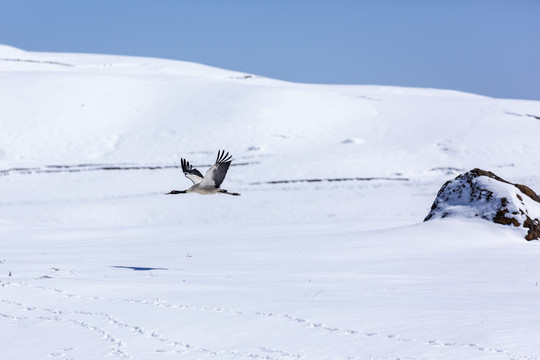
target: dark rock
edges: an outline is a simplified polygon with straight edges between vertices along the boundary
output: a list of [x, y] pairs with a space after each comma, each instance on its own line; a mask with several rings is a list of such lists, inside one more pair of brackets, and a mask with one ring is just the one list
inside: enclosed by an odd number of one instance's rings
[[436, 218], [459, 217], [479, 218], [501, 224], [523, 229], [527, 240], [540, 240], [540, 197], [531, 189], [525, 185], [510, 183], [491, 172], [479, 169], [474, 169], [458, 176], [454, 179], [446, 182], [439, 191], [429, 213], [423, 221], [427, 221]]

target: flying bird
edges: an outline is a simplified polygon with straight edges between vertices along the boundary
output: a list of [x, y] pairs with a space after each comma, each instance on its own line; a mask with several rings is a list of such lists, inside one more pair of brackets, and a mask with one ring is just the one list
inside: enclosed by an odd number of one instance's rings
[[194, 192], [202, 195], [223, 194], [227, 194], [235, 196], [239, 196], [239, 193], [230, 192], [220, 187], [226, 175], [232, 160], [232, 155], [225, 153], [225, 149], [218, 152], [215, 164], [209, 168], [204, 176], [186, 160], [182, 158], [181, 161], [182, 170], [185, 176], [193, 182], [193, 185], [189, 188], [185, 190], [173, 190], [166, 194], [181, 194]]

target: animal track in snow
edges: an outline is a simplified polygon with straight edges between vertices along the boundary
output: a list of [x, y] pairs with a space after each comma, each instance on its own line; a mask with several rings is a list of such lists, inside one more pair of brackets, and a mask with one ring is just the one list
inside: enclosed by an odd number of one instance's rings
[[[502, 358], [521, 360], [539, 360], [539, 357], [513, 353], [506, 350], [473, 343], [462, 343], [448, 342], [438, 339], [429, 339], [425, 340], [402, 336], [398, 334], [386, 334], [374, 331], [351, 329], [330, 326], [291, 315], [268, 312], [252, 312], [242, 311], [220, 307], [213, 307], [185, 304], [175, 304], [159, 299], [140, 299], [120, 298], [88, 297], [78, 294], [70, 293], [57, 288], [49, 288], [21, 282], [16, 283], [6, 282], [4, 286], [23, 286], [71, 299], [80, 299], [84, 301], [122, 303], [132, 304], [157, 309], [168, 309], [186, 311], [196, 311], [210, 314], [217, 313], [232, 315], [236, 317], [257, 318], [283, 321], [295, 326], [300, 326], [306, 330], [358, 339], [364, 338], [375, 339], [384, 343], [380, 346], [388, 346], [388, 342], [396, 344], [413, 344], [435, 348], [445, 348], [449, 350], [467, 350], [479, 353], [498, 355]], [[91, 321], [101, 320], [115, 327], [143, 337], [147, 339], [153, 339], [167, 346], [153, 351], [157, 352], [178, 354], [188, 352], [194, 352], [214, 357], [278, 359], [295, 359], [305, 357], [301, 354], [296, 354], [269, 346], [262, 346], [250, 351], [240, 351], [212, 350], [189, 343], [168, 338], [155, 331], [146, 330], [143, 326], [135, 324], [129, 324], [108, 313], [102, 312], [85, 311], [65, 312], [60, 309], [41, 309], [18, 302], [11, 302], [0, 298], [0, 303], [14, 305], [25, 311], [41, 311], [47, 314], [43, 319], [68, 322], [72, 325], [82, 327], [104, 338], [111, 343], [111, 354], [121, 358], [130, 358], [122, 349], [125, 344], [119, 338], [112, 335], [101, 327], [91, 324]], [[9, 314], [0, 314], [0, 316], [17, 320], [17, 317]], [[88, 320], [75, 319], [74, 316], [86, 316]]]
[[[23, 317], [0, 313], [0, 316], [15, 321], [29, 320], [34, 321], [51, 321], [68, 324], [72, 326], [79, 327], [89, 331], [110, 344], [109, 353], [117, 358], [126, 359], [133, 358], [125, 351], [127, 340], [121, 340], [126, 337], [112, 333], [111, 327], [125, 331], [132, 335], [139, 336], [147, 340], [157, 341], [164, 346], [152, 352], [178, 354], [192, 352], [219, 359], [224, 358], [239, 359], [243, 358], [276, 360], [303, 357], [299, 355], [289, 355], [284, 351], [275, 349], [274, 352], [280, 356], [276, 357], [269, 355], [267, 350], [242, 351], [238, 350], [213, 350], [165, 337], [155, 330], [146, 330], [143, 326], [129, 324], [108, 313], [83, 310], [70, 311], [66, 310], [35, 307], [19, 302], [0, 299], [0, 304], [10, 305], [20, 310], [36, 313], [32, 316]], [[49, 288], [21, 282], [15, 283], [4, 283], [4, 286], [21, 286], [73, 300], [77, 299], [94, 302], [99, 301], [132, 303], [146, 306], [151, 305], [160, 307], [163, 303], [159, 300], [110, 299], [99, 297], [86, 297], [82, 295], [67, 292], [57, 288]], [[176, 308], [196, 310], [204, 310], [204, 307], [188, 306], [167, 306], [171, 308]], [[61, 354], [60, 351], [53, 354]]]

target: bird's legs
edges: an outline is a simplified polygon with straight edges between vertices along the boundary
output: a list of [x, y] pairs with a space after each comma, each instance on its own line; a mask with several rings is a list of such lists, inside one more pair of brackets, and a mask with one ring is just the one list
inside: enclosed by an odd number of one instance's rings
[[234, 196], [238, 196], [242, 195], [240, 193], [232, 192], [228, 192], [228, 191], [224, 189], [220, 189], [219, 192], [219, 193], [226, 194]]

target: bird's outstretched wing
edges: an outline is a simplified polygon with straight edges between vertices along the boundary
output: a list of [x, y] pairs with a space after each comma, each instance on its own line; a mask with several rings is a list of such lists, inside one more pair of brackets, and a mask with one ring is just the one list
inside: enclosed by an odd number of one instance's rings
[[232, 160], [232, 155], [230, 155], [223, 150], [218, 151], [216, 162], [213, 166], [208, 169], [201, 183], [201, 186], [210, 188], [211, 187], [219, 188], [225, 177]]
[[203, 180], [203, 176], [197, 169], [193, 168], [191, 164], [186, 160], [182, 158], [181, 161], [182, 170], [185, 176], [189, 179], [195, 184], [199, 183]]

